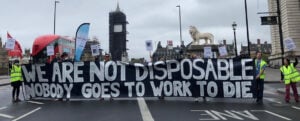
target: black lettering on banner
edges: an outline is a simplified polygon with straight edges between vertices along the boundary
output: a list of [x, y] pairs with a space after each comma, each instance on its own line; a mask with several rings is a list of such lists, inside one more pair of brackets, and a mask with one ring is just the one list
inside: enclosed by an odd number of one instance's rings
[[206, 97], [229, 98], [251, 98], [255, 97], [254, 76], [255, 72], [252, 59], [184, 59], [180, 61], [176, 60], [159, 61], [146, 64], [142, 64], [138, 63], [132, 64], [121, 62], [110, 61], [106, 62], [69, 62], [46, 64], [28, 64], [22, 66], [23, 77], [25, 83], [26, 97], [62, 98], [63, 97], [70, 98], [74, 97], [79, 98], [96, 98], [111, 97], [115, 98], [120, 97], [156, 97], [160, 96], [173, 97]]

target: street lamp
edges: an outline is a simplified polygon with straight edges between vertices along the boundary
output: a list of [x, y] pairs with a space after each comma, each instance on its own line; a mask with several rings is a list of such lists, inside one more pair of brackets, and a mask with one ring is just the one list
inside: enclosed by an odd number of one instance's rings
[[60, 2], [59, 1], [55, 1], [54, 6], [54, 34], [55, 34], [56, 20], [56, 4]]
[[244, 0], [245, 6], [245, 10], [246, 24], [246, 28], [247, 36], [248, 50], [248, 55], [250, 58], [250, 48], [251, 44], [250, 46], [249, 32], [248, 22], [248, 18], [247, 5], [247, 0]]
[[236, 37], [236, 29], [237, 25], [236, 22], [233, 22], [232, 27], [234, 32], [234, 36], [235, 48], [235, 54], [237, 58], [237, 50]]
[[180, 44], [182, 44], [182, 33], [181, 20], [181, 6], [179, 5], [175, 6], [179, 8], [179, 20], [180, 34]]

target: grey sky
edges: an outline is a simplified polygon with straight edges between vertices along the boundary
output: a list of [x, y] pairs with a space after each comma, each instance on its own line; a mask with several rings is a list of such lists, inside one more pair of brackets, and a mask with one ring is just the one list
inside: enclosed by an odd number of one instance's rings
[[[192, 41], [188, 31], [190, 25], [196, 26], [200, 32], [209, 32], [215, 35], [215, 44], [226, 38], [227, 43], [232, 43], [233, 37], [233, 31], [231, 25], [235, 20], [237, 24], [237, 35], [238, 47], [242, 43], [246, 46], [246, 32], [245, 21], [244, 0], [155, 0], [119, 0], [121, 10], [127, 15], [128, 29], [129, 35], [127, 36], [129, 41], [128, 45], [130, 58], [135, 58], [144, 57], [149, 58], [149, 53], [145, 48], [145, 40], [152, 40], [157, 43], [160, 40], [165, 47], [167, 40], [173, 40], [174, 45], [179, 45], [179, 33], [178, 10], [177, 6], [180, 2], [182, 13], [182, 23], [183, 39], [186, 44]], [[20, 41], [22, 48], [31, 48], [34, 40], [37, 36], [53, 33], [53, 20], [54, 0], [1, 0], [0, 11], [1, 20], [0, 25], [0, 34], [3, 40], [6, 41], [6, 32], [8, 31], [15, 38]], [[82, 23], [87, 22], [91, 23], [89, 37], [95, 36], [99, 38], [103, 49], [108, 52], [108, 13], [116, 9], [117, 0], [61, 0], [57, 5], [56, 34], [66, 36], [74, 37], [77, 27]], [[270, 41], [270, 33], [269, 26], [260, 26], [260, 15], [256, 12], [263, 12], [267, 11], [267, 0], [248, 0], [248, 7], [250, 34], [250, 40], [256, 43], [256, 39], [259, 38], [263, 41]]]

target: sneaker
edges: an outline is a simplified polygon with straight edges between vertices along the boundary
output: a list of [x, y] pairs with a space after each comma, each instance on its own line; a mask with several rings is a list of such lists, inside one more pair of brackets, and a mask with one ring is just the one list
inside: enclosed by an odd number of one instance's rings
[[290, 103], [289, 100], [284, 101], [287, 103]]

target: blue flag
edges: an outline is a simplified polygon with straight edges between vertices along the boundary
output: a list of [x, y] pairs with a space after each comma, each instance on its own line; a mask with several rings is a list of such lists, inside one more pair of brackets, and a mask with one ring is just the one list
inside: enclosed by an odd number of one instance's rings
[[89, 31], [90, 23], [84, 23], [80, 25], [77, 30], [75, 38], [75, 58], [74, 56], [75, 61], [80, 61], [80, 58], [85, 47], [86, 43], [88, 39], [88, 35]]

